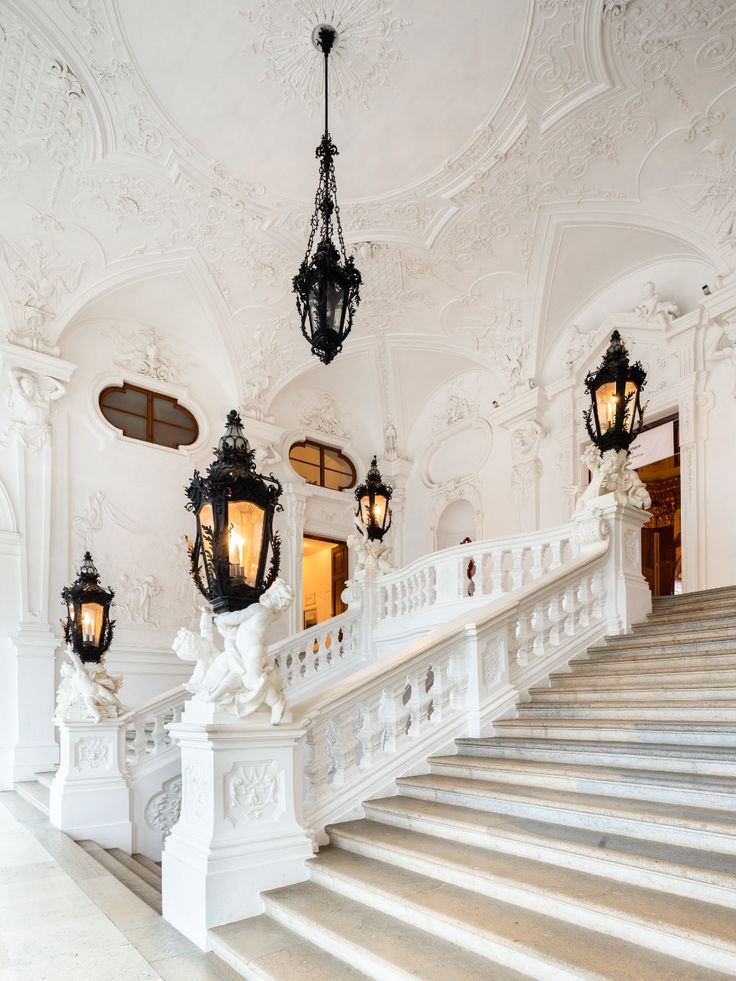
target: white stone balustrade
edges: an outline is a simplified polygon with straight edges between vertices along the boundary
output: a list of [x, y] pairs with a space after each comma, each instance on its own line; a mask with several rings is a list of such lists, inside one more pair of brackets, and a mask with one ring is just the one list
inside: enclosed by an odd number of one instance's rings
[[360, 660], [366, 656], [359, 643], [360, 618], [357, 613], [346, 612], [269, 647], [269, 654], [278, 669], [289, 698], [302, 697], [319, 686], [323, 686], [325, 679], [330, 683], [344, 674], [354, 671]]

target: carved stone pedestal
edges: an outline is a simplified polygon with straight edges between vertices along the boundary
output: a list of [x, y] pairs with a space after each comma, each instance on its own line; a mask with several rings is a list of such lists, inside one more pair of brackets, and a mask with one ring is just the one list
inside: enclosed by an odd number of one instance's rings
[[302, 745], [306, 730], [293, 725], [270, 726], [270, 714], [262, 710], [245, 720], [238, 720], [218, 707], [194, 699], [187, 703], [180, 723], [170, 726], [171, 736], [181, 747], [183, 792], [180, 820], [167, 838], [163, 855], [163, 916], [201, 949], [209, 949], [208, 929], [262, 912], [261, 892], [306, 879], [305, 860], [313, 856], [313, 842], [301, 825], [301, 790], [296, 783], [302, 779]]
[[125, 725], [119, 718], [97, 722], [57, 722], [60, 739], [60, 766], [51, 787], [50, 800], [50, 819], [52, 824], [76, 839], [91, 839], [106, 848], [115, 847], [131, 853], [132, 841], [132, 828], [130, 812], [130, 792], [125, 773]]
[[641, 529], [650, 519], [650, 514], [639, 507], [618, 502], [616, 493], [612, 492], [598, 497], [576, 514], [575, 519], [578, 526], [578, 543], [583, 550], [587, 539], [593, 541], [605, 534], [605, 528], [596, 530], [601, 521], [606, 523], [610, 539], [611, 559], [608, 564], [608, 580], [605, 584], [608, 615], [608, 633], [613, 634], [630, 631], [632, 624], [645, 620], [652, 608], [650, 587], [642, 575], [641, 556]]

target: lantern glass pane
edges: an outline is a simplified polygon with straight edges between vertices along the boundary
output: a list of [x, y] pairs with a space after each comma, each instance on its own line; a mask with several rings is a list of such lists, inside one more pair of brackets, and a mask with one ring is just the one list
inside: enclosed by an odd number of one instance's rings
[[633, 381], [627, 381], [625, 388], [625, 408], [624, 427], [627, 432], [631, 432], [635, 421], [635, 412], [638, 387]]
[[598, 413], [598, 417], [601, 435], [605, 433], [615, 426], [616, 415], [618, 399], [615, 382], [601, 384], [595, 392]]
[[99, 645], [101, 637], [104, 609], [99, 603], [88, 603], [82, 603], [81, 610], [82, 640], [84, 644]]
[[370, 495], [363, 496], [360, 500], [360, 506], [361, 520], [364, 527], [367, 528], [371, 525], [383, 529], [385, 522], [388, 502], [385, 496], [378, 494], [372, 500]]
[[212, 504], [204, 504], [200, 509], [198, 516], [201, 534], [202, 549], [208, 562], [212, 561], [212, 550], [211, 543], [204, 534], [204, 529], [208, 527], [214, 536], [214, 518]]
[[249, 501], [229, 501], [228, 506], [228, 546], [231, 578], [237, 581], [243, 580], [247, 586], [257, 586], [265, 513], [264, 509]]

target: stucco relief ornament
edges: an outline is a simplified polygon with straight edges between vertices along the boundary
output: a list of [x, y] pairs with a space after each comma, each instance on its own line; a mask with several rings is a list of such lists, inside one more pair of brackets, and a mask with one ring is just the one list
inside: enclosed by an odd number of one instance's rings
[[[119, 346], [118, 357], [115, 361], [116, 365], [127, 368], [145, 377], [164, 382], [183, 382], [183, 368], [174, 355], [170, 353], [168, 345], [161, 333], [150, 327], [143, 327], [134, 332]], [[117, 340], [117, 332], [114, 336]]]
[[96, 723], [105, 720], [116, 719], [127, 710], [118, 697], [123, 681], [122, 677], [108, 674], [103, 660], [98, 663], [90, 662], [84, 663], [69, 643], [64, 650], [67, 661], [62, 664], [60, 674], [61, 678], [58, 690], [55, 718], [56, 722], [71, 722], [92, 721]]
[[9, 372], [10, 387], [7, 399], [7, 403], [10, 410], [10, 422], [0, 437], [0, 443], [4, 443], [11, 432], [15, 432], [25, 447], [35, 453], [50, 443], [51, 430], [50, 417], [51, 403], [59, 399], [65, 394], [66, 388], [62, 383], [51, 377], [40, 377], [33, 373], [11, 368]]
[[242, 610], [217, 614], [213, 621], [224, 640], [224, 649], [221, 653], [215, 645], [209, 616], [203, 610], [199, 636], [186, 628], [180, 629], [172, 645], [177, 656], [184, 661], [195, 661], [197, 665], [186, 687], [200, 701], [217, 705], [233, 716], [244, 719], [262, 709], [270, 709], [270, 724], [278, 725], [287, 712], [287, 703], [279, 673], [268, 656], [265, 638], [268, 628], [293, 602], [293, 590], [282, 579], [278, 579], [260, 597], [259, 601]]
[[636, 307], [634, 312], [639, 319], [645, 323], [667, 329], [675, 318], [679, 315], [679, 309], [677, 305], [671, 302], [662, 300], [653, 282], [646, 282], [643, 287], [643, 298]]
[[355, 574], [362, 573], [366, 575], [384, 575], [395, 571], [395, 566], [390, 562], [391, 547], [380, 540], [372, 540], [353, 533], [347, 539], [347, 546], [356, 552], [356, 561]]
[[594, 446], [590, 446], [581, 457], [581, 461], [587, 466], [591, 474], [591, 481], [577, 502], [576, 513], [583, 512], [586, 508], [597, 507], [597, 500], [600, 496], [614, 492], [616, 502], [620, 504], [628, 504], [647, 510], [651, 505], [651, 498], [636, 471], [631, 468], [629, 455], [625, 449], [618, 450], [612, 449], [602, 453]]

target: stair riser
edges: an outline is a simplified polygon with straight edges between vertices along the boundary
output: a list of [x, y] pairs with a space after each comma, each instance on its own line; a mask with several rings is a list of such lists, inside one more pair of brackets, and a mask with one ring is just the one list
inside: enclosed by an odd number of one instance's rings
[[[587, 904], [585, 900], [577, 903], [566, 897], [516, 883], [507, 879], [486, 877], [423, 858], [418, 854], [397, 849], [387, 850], [383, 845], [333, 833], [329, 837], [342, 849], [453, 885], [535, 912], [543, 909], [546, 915], [656, 950], [667, 949], [668, 953], [687, 959], [704, 967], [720, 970], [736, 969], [736, 949], [714, 950], [710, 943], [657, 927], [656, 923], [623, 918]], [[341, 893], [346, 885], [335, 882], [335, 877], [315, 863], [310, 863], [310, 879]], [[434, 923], [430, 922], [424, 929], [434, 930]], [[351, 898], [361, 898], [350, 891]], [[354, 892], [361, 891], [359, 883]]]
[[[499, 942], [489, 933], [480, 934], [465, 926], [462, 922], [437, 915], [416, 907], [409, 896], [400, 898], [366, 889], [363, 883], [352, 881], [346, 877], [332, 875], [321, 872], [317, 869], [310, 869], [310, 879], [335, 892], [360, 902], [442, 939], [489, 959], [489, 978], [493, 973], [493, 962], [527, 974], [535, 978], [557, 978], [572, 981], [579, 981], [581, 974], [572, 971], [562, 962], [548, 960], [534, 955], [533, 951]], [[312, 942], [321, 943], [312, 936]]]
[[621, 637], [612, 639], [606, 644], [593, 646], [588, 649], [588, 659], [594, 659], [599, 656], [609, 657], [618, 653], [646, 654], [657, 655], [669, 653], [676, 654], [721, 651], [736, 653], [736, 639], [732, 638], [715, 637], [702, 639], [674, 640], [670, 637], [658, 642], [650, 637]]
[[734, 633], [736, 629], [736, 617], [732, 608], [728, 613], [717, 617], [710, 617], [706, 619], [691, 617], [671, 617], [667, 615], [662, 615], [642, 623], [636, 623], [632, 625], [632, 632], [637, 636], [647, 636], [651, 635], [686, 639], [691, 635], [705, 635], [712, 632], [725, 633]]
[[36, 797], [33, 793], [26, 790], [21, 783], [15, 783], [14, 788], [15, 792], [23, 799], [47, 817], [49, 816], [49, 807], [42, 795], [37, 793]]
[[625, 690], [634, 686], [705, 687], [711, 685], [736, 687], [736, 667], [721, 669], [717, 667], [706, 670], [702, 668], [683, 668], [679, 670], [643, 670], [639, 667], [633, 672], [613, 672], [607, 668], [598, 672], [589, 671], [585, 672], [579, 671], [563, 674], [557, 673], [549, 677], [554, 689], [597, 688], [615, 688]]
[[490, 828], [477, 831], [467, 827], [430, 819], [420, 815], [407, 815], [370, 807], [370, 802], [365, 803], [366, 818], [387, 825], [433, 835], [462, 844], [487, 848], [504, 853], [601, 876], [628, 884], [639, 886], [736, 909], [736, 884], [697, 878], [693, 869], [674, 867], [665, 870], [661, 863], [648, 862], [645, 858], [623, 857], [601, 849], [593, 851], [575, 850], [575, 844], [569, 846], [554, 844], [548, 840], [542, 845], [532, 841], [503, 836]]
[[609, 658], [597, 658], [593, 660], [578, 660], [570, 663], [571, 672], [555, 672], [554, 677], [568, 678], [575, 677], [596, 677], [599, 673], [628, 677], [635, 673], [647, 677], [650, 673], [665, 672], [716, 670], [736, 670], [736, 654], [728, 652], [717, 652], [709, 654], [700, 654], [637, 656], [622, 655]]
[[604, 742], [599, 749], [583, 750], [517, 746], [503, 746], [504, 739], [500, 737], [494, 745], [480, 744], [472, 748], [458, 745], [459, 755], [476, 755], [494, 759], [499, 759], [609, 766], [615, 766], [627, 769], [653, 769], [669, 772], [736, 778], [736, 756], [733, 761], [700, 759], [678, 756], [631, 754], [606, 749]]
[[691, 702], [695, 700], [705, 704], [709, 701], [732, 702], [736, 709], [736, 688], [691, 687], [649, 688], [641, 689], [625, 687], [608, 689], [602, 687], [598, 689], [583, 687], [584, 682], [579, 682], [578, 687], [554, 688], [545, 689], [535, 688], [530, 690], [533, 705], [610, 702], [653, 703], [664, 701], [678, 701]]
[[736, 723], [736, 707], [695, 707], [686, 704], [665, 707], [640, 702], [634, 711], [630, 705], [614, 706], [602, 704], [594, 704], [590, 702], [564, 708], [553, 704], [547, 705], [520, 705], [519, 710], [519, 719], [537, 719], [546, 717], [554, 719], [598, 719], [603, 720], [630, 719], [634, 713], [641, 724], [650, 721], [710, 722]]
[[399, 782], [399, 794], [416, 799], [431, 800], [511, 815], [530, 820], [538, 820], [612, 834], [624, 835], [687, 847], [718, 851], [736, 855], [736, 837], [724, 833], [687, 827], [681, 824], [664, 824], [655, 820], [578, 810], [554, 804], [537, 802], [530, 800], [517, 801], [499, 797], [488, 797], [412, 785], [410, 790]]
[[674, 625], [679, 629], [684, 628], [701, 629], [713, 626], [719, 627], [736, 624], [736, 604], [727, 604], [705, 610], [694, 610], [672, 613], [658, 611], [642, 622], [633, 624], [632, 629], [636, 631], [642, 628], [656, 628], [664, 630], [670, 625]]
[[557, 724], [547, 725], [544, 720], [521, 719], [496, 722], [493, 728], [500, 737], [506, 735], [523, 738], [544, 738], [549, 737], [570, 740], [598, 740], [602, 742], [636, 741], [638, 735], [642, 742], [657, 742], [670, 745], [690, 745], [700, 747], [711, 746], [721, 748], [733, 748], [736, 754], [736, 731], [726, 734], [704, 730], [681, 728], [676, 728], [654, 732], [642, 725], [635, 724], [628, 726], [602, 728], [594, 725], [586, 726], [566, 726], [564, 719], [556, 720]]
[[454, 777], [478, 780], [487, 780], [508, 785], [550, 789], [565, 792], [572, 792], [657, 802], [687, 805], [731, 812], [736, 808], [736, 792], [696, 790], [681, 786], [672, 788], [662, 784], [637, 782], [635, 773], [630, 780], [611, 780], [569, 776], [558, 774], [548, 776], [541, 772], [529, 773], [511, 767], [507, 769], [491, 770], [469, 766], [456, 766], [431, 763], [431, 772]]

